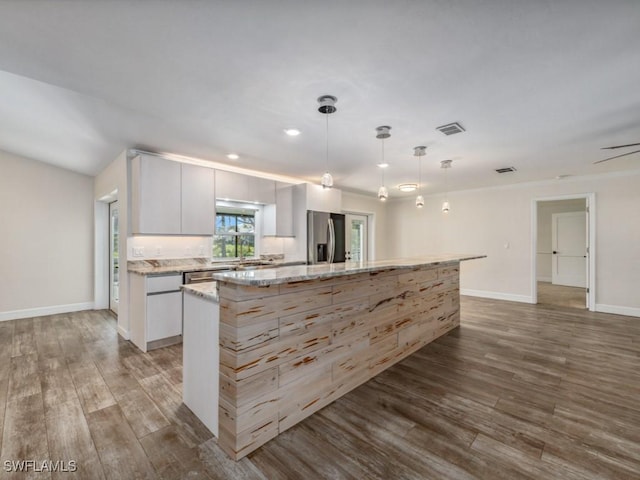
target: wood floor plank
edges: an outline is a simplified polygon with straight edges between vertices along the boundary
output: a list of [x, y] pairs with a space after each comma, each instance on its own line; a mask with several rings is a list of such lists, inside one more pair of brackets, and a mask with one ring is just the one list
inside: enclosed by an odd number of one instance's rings
[[15, 323], [13, 335], [12, 348], [12, 356], [14, 357], [23, 355], [36, 354], [37, 352], [37, 348], [35, 339], [34, 322], [33, 318], [27, 318]]
[[166, 377], [160, 373], [140, 380], [140, 382], [146, 392], [154, 401], [165, 417], [172, 423], [180, 427], [178, 431], [182, 438], [189, 446], [194, 447], [210, 439], [214, 436], [191, 411], [183, 404], [181, 391], [177, 390]]
[[46, 316], [42, 317], [34, 318], [34, 335], [37, 352], [40, 358], [50, 358], [62, 356], [63, 352], [57, 337], [55, 326], [52, 321], [50, 316]]
[[10, 361], [9, 383], [8, 390], [8, 399], [14, 399], [41, 393], [41, 383], [38, 362], [38, 357], [36, 353], [32, 353], [13, 357]]
[[79, 401], [79, 397], [73, 382], [67, 363], [63, 357], [40, 357], [38, 363], [39, 373], [40, 371], [41, 386], [45, 408], [45, 411], [57, 405], [72, 401]]
[[77, 468], [70, 472], [64, 472], [60, 471], [52, 473], [52, 479], [74, 478], [92, 480], [100, 480], [105, 478], [104, 471], [79, 400], [76, 398], [63, 403], [57, 403], [46, 409], [45, 417], [46, 421], [46, 434], [50, 451], [51, 459], [55, 461], [61, 461], [68, 466], [72, 460]]
[[[7, 401], [6, 408], [0, 459], [0, 464], [4, 466], [6, 461], [12, 462], [23, 461], [34, 461], [39, 465], [51, 459], [46, 435], [42, 434], [45, 421], [42, 393], [38, 392], [34, 394], [25, 396], [16, 396]], [[51, 478], [50, 472], [46, 471], [39, 473], [34, 471], [33, 467], [22, 478]], [[0, 471], [4, 478], [10, 478], [14, 473], [7, 472], [4, 467]]]
[[117, 403], [97, 367], [93, 362], [73, 362], [67, 363], [76, 389], [80, 398], [83, 408], [86, 414], [112, 406]]
[[119, 406], [115, 405], [86, 414], [88, 425], [107, 479], [119, 480], [148, 479], [156, 478], [155, 471], [145, 452], [125, 418]]
[[[123, 369], [110, 369], [102, 364], [107, 373], [101, 373], [104, 379], [111, 392], [119, 405], [137, 437], [141, 438], [147, 435], [170, 425], [170, 423], [151, 399], [134, 376], [127, 370]], [[113, 364], [108, 364], [113, 368]]]
[[183, 478], [206, 479], [212, 478], [207, 473], [207, 469], [204, 463], [199, 457], [199, 453], [197, 447], [188, 447], [177, 432], [176, 426], [169, 426], [148, 435], [139, 440], [160, 478], [168, 480], [179, 480]]

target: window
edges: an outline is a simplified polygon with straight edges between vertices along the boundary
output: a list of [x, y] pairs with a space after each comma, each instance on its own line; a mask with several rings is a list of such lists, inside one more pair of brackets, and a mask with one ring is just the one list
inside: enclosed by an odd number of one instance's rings
[[220, 211], [220, 208], [216, 215], [215, 234], [213, 237], [213, 257], [224, 258], [252, 257], [255, 256], [255, 219], [254, 212], [235, 213], [231, 211]]

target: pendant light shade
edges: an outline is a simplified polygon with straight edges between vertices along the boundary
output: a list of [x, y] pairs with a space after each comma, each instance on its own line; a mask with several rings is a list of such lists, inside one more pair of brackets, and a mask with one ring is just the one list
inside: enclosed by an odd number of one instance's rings
[[333, 184], [333, 178], [331, 174], [327, 171], [323, 175], [321, 179], [321, 184], [323, 188], [332, 188]]
[[325, 115], [326, 121], [326, 163], [325, 161], [326, 170], [321, 179], [321, 186], [324, 188], [333, 188], [333, 178], [329, 171], [329, 115], [336, 111], [335, 103], [337, 102], [337, 97], [330, 95], [319, 96], [317, 100], [319, 104], [318, 111]]
[[420, 209], [424, 207], [424, 198], [422, 194], [421, 168], [422, 162], [422, 158], [426, 153], [426, 146], [418, 146], [414, 148], [414, 156], [418, 157], [418, 168], [419, 172], [418, 187], [417, 185], [418, 190], [418, 194], [415, 201], [416, 207]]
[[388, 165], [385, 161], [384, 142], [385, 139], [390, 137], [390, 126], [380, 126], [376, 128], [376, 138], [381, 139], [381, 160], [378, 165], [381, 170], [382, 183], [378, 190], [378, 199], [383, 202], [387, 200], [388, 196], [388, 190], [385, 185], [384, 170]]
[[448, 194], [447, 175], [447, 171], [452, 165], [452, 160], [445, 160], [441, 161], [441, 168], [445, 170], [445, 199], [442, 205], [442, 212], [445, 213], [449, 213], [450, 209], [450, 205], [448, 199], [447, 201]]

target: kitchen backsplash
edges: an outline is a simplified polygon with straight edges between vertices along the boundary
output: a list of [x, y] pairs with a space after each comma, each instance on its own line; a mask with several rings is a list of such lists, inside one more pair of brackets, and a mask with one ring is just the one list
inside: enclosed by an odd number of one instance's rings
[[212, 237], [176, 236], [134, 236], [129, 238], [127, 252], [127, 260], [134, 260], [157, 259], [182, 258], [210, 258], [212, 253]]
[[[133, 236], [128, 238], [127, 255], [127, 260], [132, 261], [154, 259], [207, 258], [211, 258], [212, 252], [212, 237], [176, 236]], [[285, 261], [306, 261], [306, 256], [302, 255], [295, 238], [261, 237], [256, 254], [261, 255], [284, 255]]]
[[299, 254], [300, 250], [298, 247], [297, 238], [279, 237], [263, 237], [261, 240], [260, 252], [262, 255], [267, 254], [283, 254], [286, 261], [306, 261], [306, 256]]

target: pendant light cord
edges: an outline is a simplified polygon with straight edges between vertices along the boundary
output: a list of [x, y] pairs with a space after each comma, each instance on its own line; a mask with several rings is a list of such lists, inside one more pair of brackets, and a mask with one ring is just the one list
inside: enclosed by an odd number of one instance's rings
[[[382, 138], [381, 141], [381, 146], [382, 164], [386, 163], [385, 162], [384, 143], [384, 138]], [[382, 169], [381, 167], [382, 175], [382, 185], [384, 188], [385, 184], [385, 177], [384, 173], [385, 171], [385, 167], [383, 167]]]
[[329, 170], [329, 114], [325, 114], [326, 118], [326, 172], [330, 171]]

